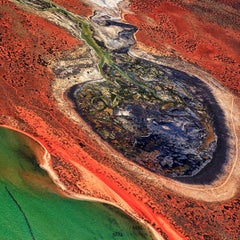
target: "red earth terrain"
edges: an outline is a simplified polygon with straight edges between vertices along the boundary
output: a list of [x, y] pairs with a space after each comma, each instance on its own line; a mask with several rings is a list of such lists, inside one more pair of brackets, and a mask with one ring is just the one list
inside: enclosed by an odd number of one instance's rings
[[80, 1], [78, 0], [69, 0], [71, 1], [63, 0], [56, 0], [54, 2], [68, 10], [72, 12], [73, 13], [78, 14], [82, 16], [87, 16], [92, 15], [92, 9]]
[[[143, 180], [138, 176], [133, 176], [129, 173], [116, 162], [112, 154], [108, 152], [83, 129], [66, 117], [63, 113], [59, 111], [51, 90], [51, 85], [54, 75], [48, 67], [49, 63], [69, 51], [83, 44], [62, 29], [39, 17], [21, 9], [9, 1], [1, 0], [0, 13], [0, 107], [1, 111], [0, 124], [7, 125], [17, 128], [30, 134], [37, 140], [43, 144], [52, 156], [52, 166], [59, 178], [69, 191], [103, 199], [118, 203], [115, 197], [106, 191], [97, 191], [98, 183], [85, 180], [84, 168], [99, 179], [99, 187], [101, 181], [125, 201], [140, 217], [150, 224], [167, 239], [174, 239], [237, 240], [240, 235], [240, 218], [239, 213], [240, 195], [223, 202], [209, 202], [195, 200], [175, 193], [165, 188]], [[153, 46], [151, 51], [166, 56], [177, 56], [194, 63], [208, 70], [222, 83], [233, 91], [239, 92], [239, 29], [233, 29], [236, 23], [229, 20], [231, 26], [222, 26], [213, 19], [208, 19], [203, 22], [203, 16], [177, 2], [173, 3], [162, 1], [161, 5], [154, 6], [157, 1], [132, 1], [132, 10], [139, 15], [129, 14], [124, 16], [126, 20], [140, 28], [136, 36], [140, 43]], [[91, 14], [91, 9], [82, 4], [79, 10], [79, 1], [60, 1], [54, 1], [76, 13], [87, 15]], [[220, 30], [222, 35], [215, 36]], [[79, 170], [78, 165], [82, 166], [82, 171]], [[229, 5], [230, 9], [234, 8]]]
[[138, 27], [138, 31], [136, 35], [139, 45], [148, 51], [161, 56], [169, 56], [173, 58], [181, 57], [180, 58], [198, 65], [212, 74], [217, 80], [236, 94], [240, 94], [240, 35], [240, 18], [239, 13], [240, 5], [239, 1], [196, 1], [178, 0], [174, 1], [168, 0], [164, 0], [160, 1], [152, 0], [147, 1], [143, 0], [133, 0], [131, 3], [131, 14], [128, 13], [124, 15], [126, 21]]

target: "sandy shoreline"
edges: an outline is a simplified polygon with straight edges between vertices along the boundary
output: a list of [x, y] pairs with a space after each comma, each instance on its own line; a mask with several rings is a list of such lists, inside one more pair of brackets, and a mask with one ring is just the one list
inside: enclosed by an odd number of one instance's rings
[[[227, 128], [229, 131], [229, 146], [231, 147], [228, 152], [229, 152], [228, 163], [226, 164], [222, 174], [218, 176], [217, 180], [210, 184], [192, 184], [182, 183], [176, 180], [169, 179], [161, 176], [157, 176], [144, 170], [139, 170], [150, 176], [153, 181], [175, 192], [195, 199], [212, 202], [215, 201], [224, 201], [234, 196], [238, 190], [239, 178], [238, 173], [240, 169], [240, 164], [238, 163], [240, 147], [238, 143], [238, 134], [240, 114], [239, 108], [236, 102], [239, 102], [239, 99], [231, 94], [213, 79], [210, 74], [209, 74], [192, 64], [181, 61], [174, 61], [174, 59], [169, 59], [153, 56], [146, 53], [148, 49], [143, 53], [144, 48], [141, 49], [133, 48], [129, 50], [129, 54], [138, 57], [182, 71], [194, 76], [204, 81], [208, 85], [222, 110], [223, 110], [226, 118], [225, 120]], [[84, 122], [78, 119], [79, 118], [72, 108], [70, 109], [63, 96], [70, 84], [71, 83], [79, 83], [79, 76], [81, 78], [80, 82], [86, 80], [86, 76], [91, 79], [94, 75], [98, 80], [100, 76], [96, 66], [94, 66], [89, 76], [86, 71], [80, 72], [76, 78], [61, 79], [54, 80], [52, 87], [53, 93], [58, 105], [58, 107], [65, 115], [76, 123], [81, 125], [92, 137], [97, 135], [92, 133], [91, 132]], [[79, 32], [75, 32], [68, 24], [63, 25], [49, 12], [42, 16], [66, 29], [74, 36], [79, 39], [82, 39]], [[108, 144], [103, 143], [96, 137], [97, 143], [107, 149], [109, 149]], [[96, 56], [90, 49], [93, 60], [93, 65], [96, 65]], [[124, 164], [129, 162], [120, 155], [120, 158]], [[113, 152], [114, 155], [118, 156], [118, 154], [110, 148], [109, 152]]]
[[[41, 126], [46, 126], [49, 131], [55, 131], [55, 119], [50, 123], [37, 112], [31, 112], [31, 109], [22, 107], [22, 114], [20, 117], [19, 112], [13, 113], [20, 118], [25, 119], [32, 129], [30, 132], [35, 135], [35, 123], [39, 124], [38, 134], [40, 142], [43, 139], [44, 145], [29, 134], [10, 127], [12, 129], [20, 132], [31, 138], [42, 146], [43, 151], [35, 149], [37, 153], [41, 167], [47, 171], [54, 182], [62, 191], [64, 196], [82, 200], [96, 201], [110, 204], [118, 207], [122, 209], [135, 219], [149, 227], [156, 238], [157, 239], [164, 239], [160, 236], [161, 230], [167, 234], [170, 239], [187, 239], [178, 232], [184, 231], [178, 223], [167, 219], [162, 215], [162, 211], [158, 202], [161, 198], [155, 199], [154, 192], [162, 189], [169, 190], [174, 194], [180, 196], [184, 196], [188, 199], [200, 200], [206, 202], [224, 201], [234, 197], [239, 190], [239, 179], [240, 163], [238, 163], [240, 147], [238, 141], [240, 122], [239, 99], [231, 94], [223, 88], [208, 74], [204, 71], [193, 65], [183, 62], [175, 62], [170, 59], [158, 58], [147, 54], [134, 48], [130, 53], [138, 57], [180, 70], [205, 81], [211, 89], [213, 94], [221, 108], [224, 112], [226, 117], [226, 125], [229, 130], [229, 159], [222, 174], [216, 181], [211, 184], [189, 184], [157, 175], [131, 163], [101, 140], [87, 125], [78, 115], [74, 110], [71, 103], [67, 102], [64, 96], [64, 92], [73, 85], [92, 77], [101, 78], [93, 55], [93, 65], [89, 74], [86, 70], [81, 70], [78, 75], [66, 79], [62, 78], [52, 80], [51, 85], [52, 95], [54, 99], [54, 107], [59, 110], [70, 120], [68, 123], [77, 125], [84, 132], [81, 136], [94, 139], [91, 148], [92, 153], [96, 149], [96, 154], [100, 153], [99, 148], [107, 153], [105, 155], [113, 162], [107, 170], [104, 160], [96, 167], [96, 171], [91, 169], [95, 168], [94, 154], [87, 152], [85, 154], [90, 156], [85, 166], [81, 161], [82, 156], [76, 156], [74, 161], [70, 158], [71, 154], [78, 154], [84, 152], [81, 147], [73, 148], [71, 144], [76, 144], [75, 138], [71, 141], [72, 134], [66, 129], [58, 136], [53, 134], [53, 138], [48, 134], [50, 133]], [[73, 193], [68, 188], [72, 185], [65, 185], [53, 169], [50, 153], [71, 164], [76, 163], [75, 165], [83, 177], [86, 189], [89, 187], [91, 192], [91, 196]], [[72, 33], [72, 35], [80, 39], [79, 31], [77, 34], [73, 29], [54, 18], [54, 15], [44, 13], [43, 17], [50, 19], [51, 21]], [[104, 195], [109, 197], [110, 201], [99, 198], [94, 198], [94, 189], [93, 182], [96, 186], [96, 181], [99, 188], [98, 193], [103, 191]], [[142, 188], [141, 183], [149, 182], [149, 186], [153, 186], [154, 191], [152, 193], [152, 189]], [[65, 145], [57, 142], [63, 135], [65, 140], [70, 142]], [[138, 193], [142, 197], [143, 192], [143, 200], [134, 196]], [[148, 202], [154, 202], [153, 208], [149, 207]], [[29, 116], [22, 115], [29, 111]], [[4, 123], [11, 125], [11, 122], [4, 121]], [[87, 163], [91, 166], [86, 169]], [[80, 61], [79, 64], [86, 63]], [[50, 114], [47, 110], [45, 114]], [[35, 116], [35, 121], [31, 122]], [[59, 148], [55, 151], [54, 147]], [[124, 179], [125, 175], [129, 177]], [[58, 118], [58, 114], [54, 117]], [[49, 151], [44, 147], [48, 147]], [[70, 153], [66, 152], [69, 149]], [[145, 189], [147, 194], [144, 193]]]
[[[117, 199], [116, 203], [98, 198], [70, 192], [66, 187], [59, 179], [57, 175], [54, 171], [50, 165], [51, 160], [51, 156], [43, 144], [33, 137], [32, 135], [13, 127], [5, 125], [0, 125], [0, 127], [6, 128], [20, 133], [29, 138], [34, 142], [28, 141], [29, 147], [31, 147], [35, 153], [37, 157], [40, 167], [46, 171], [56, 186], [59, 188], [57, 192], [64, 197], [79, 200], [89, 201], [103, 203], [111, 205], [120, 209], [124, 212], [129, 215], [138, 222], [149, 230], [157, 240], [163, 240], [162, 236], [149, 224], [144, 221], [140, 218], [137, 215], [131, 207], [122, 199], [117, 194], [113, 194], [113, 190], [109, 188], [109, 195]], [[105, 185], [99, 178], [97, 185]], [[182, 239], [181, 237], [176, 239]], [[41, 147], [37, 146], [37, 144]]]

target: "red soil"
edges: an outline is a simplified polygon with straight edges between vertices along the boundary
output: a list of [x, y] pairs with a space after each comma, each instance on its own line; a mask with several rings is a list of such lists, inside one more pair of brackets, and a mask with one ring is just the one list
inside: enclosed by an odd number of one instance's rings
[[69, 11], [70, 11], [74, 13], [83, 16], [87, 16], [85, 17], [92, 15], [92, 9], [88, 6], [83, 3], [79, 0], [54, 0], [54, 2], [63, 7]]
[[0, 78], [2, 82], [1, 87], [1, 93], [0, 97], [1, 101], [1, 114], [10, 114], [10, 112], [14, 112], [14, 106], [26, 106], [31, 105], [44, 111], [53, 108], [53, 103], [49, 100], [51, 96], [49, 80], [53, 77], [53, 74], [49, 71], [47, 67], [49, 59], [55, 58], [61, 52], [81, 44], [76, 40], [62, 30], [39, 17], [27, 13], [20, 10], [11, 3], [7, 1], [3, 1], [0, 10], [1, 21], [0, 36]]
[[204, 3], [197, 1], [173, 1], [164, 0], [160, 1], [151, 0], [147, 1], [132, 0], [131, 5], [131, 9], [134, 14], [126, 14], [124, 19], [128, 22], [138, 27], [138, 31], [136, 35], [137, 40], [143, 45], [145, 49], [162, 56], [180, 57], [185, 60], [194, 63], [210, 72], [213, 76], [223, 84], [234, 92], [240, 94], [240, 36], [240, 18], [236, 16], [239, 14], [234, 8], [238, 1], [205, 1]]
[[[239, 209], [239, 198], [233, 199], [223, 203], [213, 203], [209, 204], [178, 196], [166, 189], [142, 180], [139, 176], [132, 176], [118, 165], [115, 159], [92, 139], [85, 130], [74, 124], [58, 110], [50, 88], [53, 75], [49, 70], [47, 65], [50, 60], [58, 57], [64, 51], [72, 49], [82, 44], [65, 32], [47, 21], [19, 9], [8, 1], [1, 1], [0, 14], [1, 19], [0, 38], [0, 107], [1, 111], [0, 124], [10, 125], [29, 133], [44, 145], [53, 157], [53, 166], [57, 174], [61, 174], [60, 178], [68, 188], [74, 192], [86, 194], [108, 200], [108, 196], [92, 190], [91, 184], [97, 186], [96, 182], [85, 182], [78, 170], [71, 162], [75, 162], [84, 167], [102, 180], [120, 196], [144, 219], [150, 223], [161, 233], [165, 231], [166, 239], [181, 239], [183, 234], [185, 239], [213, 239], [236, 239], [239, 235], [240, 224], [238, 215]], [[83, 186], [82, 191], [77, 186], [79, 180]]]
[[[23, 11], [18, 8], [13, 4], [7, 1], [3, 1], [0, 8], [1, 22], [1, 28], [0, 65], [1, 69], [0, 74], [0, 103], [1, 113], [0, 124], [6, 124], [28, 132], [46, 147], [53, 157], [54, 166], [57, 172], [61, 174], [62, 180], [69, 190], [80, 193], [80, 189], [76, 187], [76, 183], [81, 177], [74, 166], [67, 161], [70, 159], [77, 162], [91, 171], [97, 176], [111, 186], [126, 202], [130, 202], [133, 207], [132, 200], [128, 193], [129, 188], [134, 192], [139, 192], [139, 196], [147, 195], [142, 190], [138, 190], [137, 186], [131, 183], [128, 183], [112, 170], [101, 165], [88, 155], [82, 148], [84, 146], [89, 152], [93, 151], [97, 153], [99, 157], [104, 156], [103, 150], [96, 150], [91, 139], [82, 131], [57, 110], [50, 90], [51, 80], [54, 77], [47, 67], [49, 61], [54, 58], [60, 55], [63, 51], [72, 49], [81, 44], [61, 29], [43, 19]], [[134, 207], [137, 213], [144, 219], [150, 222], [155, 220], [151, 219], [151, 210], [142, 205], [140, 200], [138, 208]], [[82, 193], [92, 195], [99, 197], [107, 198], [107, 196], [101, 196], [91, 192], [91, 186], [86, 186]], [[145, 212], [145, 207], [147, 210], [147, 215]], [[160, 228], [159, 224], [155, 224]], [[174, 228], [173, 231], [176, 235]]]

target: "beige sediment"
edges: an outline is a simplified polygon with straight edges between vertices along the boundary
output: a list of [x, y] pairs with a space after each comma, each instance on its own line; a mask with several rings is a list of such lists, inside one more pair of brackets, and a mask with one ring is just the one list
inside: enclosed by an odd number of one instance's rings
[[[90, 136], [93, 136], [97, 143], [105, 149], [107, 153], [111, 155], [124, 165], [128, 172], [138, 175], [142, 174], [142, 179], [153, 183], [160, 188], [162, 186], [182, 195], [196, 199], [210, 202], [227, 200], [235, 195], [239, 188], [239, 172], [240, 168], [239, 157], [239, 145], [238, 141], [240, 120], [239, 99], [222, 87], [206, 72], [191, 64], [180, 61], [173, 61], [162, 58], [154, 57], [136, 49], [131, 49], [131, 54], [163, 65], [173, 67], [195, 76], [207, 83], [225, 114], [226, 118], [226, 124], [230, 132], [230, 141], [229, 160], [225, 167], [224, 175], [223, 173], [216, 182], [210, 185], [193, 185], [185, 184], [157, 175], [131, 163], [105, 143], [95, 134], [91, 130], [79, 117], [77, 113], [73, 109], [71, 103], [65, 99], [64, 93], [67, 89], [75, 84], [81, 83], [88, 80], [96, 80], [102, 78], [97, 68], [93, 66], [91, 75], [87, 74], [87, 70], [82, 70], [79, 76], [66, 79], [55, 79], [52, 85], [52, 91], [57, 103], [59, 109], [73, 121], [88, 131]], [[82, 200], [89, 200], [103, 202], [111, 204], [121, 208], [133, 217], [141, 222], [143, 222], [125, 201], [120, 197], [109, 187], [103, 182], [91, 173], [79, 166], [78, 167], [79, 171], [84, 175], [86, 179], [90, 176], [95, 177], [98, 184], [112, 200], [112, 202], [96, 198], [74, 193], [68, 191], [65, 185], [59, 179], [49, 164], [50, 160], [50, 156], [46, 149], [42, 146], [47, 153], [39, 156], [45, 156], [39, 160], [41, 165], [49, 174], [53, 180], [63, 191], [66, 196]], [[50, 16], [50, 20], [67, 29], [76, 37], [75, 29], [63, 24], [64, 21], [56, 21], [55, 16]], [[144, 222], [151, 229], [158, 240], [163, 238], [152, 227]], [[49, 14], [46, 13], [44, 17], [49, 18]]]
[[239, 174], [240, 170], [240, 155], [239, 157], [240, 149], [239, 141], [240, 125], [240, 98], [234, 95], [218, 83], [209, 73], [190, 63], [178, 60], [169, 59], [148, 54], [139, 49], [135, 48], [130, 50], [130, 55], [141, 58], [169, 67], [185, 72], [200, 79], [207, 84], [220, 107], [223, 111], [225, 116], [225, 123], [229, 132], [229, 142], [228, 159], [223, 172], [213, 183], [208, 185], [188, 184], [181, 183], [177, 181], [158, 176], [155, 177], [156, 181], [160, 182], [165, 187], [185, 196], [204, 201], [210, 202], [227, 200], [235, 196], [239, 190], [240, 176]]
[[232, 198], [239, 190], [240, 175], [238, 174], [240, 169], [239, 155], [240, 149], [238, 137], [239, 137], [240, 121], [240, 99], [231, 93], [223, 87], [209, 74], [195, 65], [182, 61], [174, 60], [165, 58], [161, 58], [147, 54], [140, 50], [135, 48], [130, 50], [130, 55], [148, 60], [159, 64], [177, 69], [185, 72], [200, 79], [208, 85], [215, 98], [225, 115], [225, 123], [230, 134], [229, 141], [228, 161], [224, 168], [224, 172], [212, 183], [208, 185], [196, 184], [188, 184], [173, 180], [157, 175], [131, 163], [115, 150], [108, 144], [103, 142], [101, 138], [91, 130], [91, 129], [79, 116], [74, 109], [72, 103], [65, 97], [64, 92], [73, 85], [77, 83], [82, 83], [86, 81], [94, 81], [102, 78], [97, 68], [94, 68], [93, 74], [88, 74], [84, 71], [80, 74], [78, 79], [55, 79], [52, 85], [52, 91], [59, 109], [73, 121], [85, 129], [89, 134], [89, 135], [94, 137], [95, 141], [103, 147], [106, 151], [108, 153], [116, 158], [118, 162], [123, 164], [126, 170], [136, 174], [141, 174], [145, 180], [167, 188], [175, 192], [192, 198], [209, 202], [222, 201]]
[[166, 58], [162, 58], [148, 54], [141, 49], [135, 48], [130, 49], [129, 54], [135, 57], [139, 57], [156, 63], [183, 71], [200, 79], [208, 85], [222, 110], [224, 111], [225, 117], [225, 123], [230, 133], [229, 142], [229, 146], [230, 146], [227, 164], [225, 166], [224, 173], [220, 175], [216, 181], [208, 185], [186, 184], [157, 175], [144, 170], [141, 168], [132, 164], [120, 154], [113, 149], [106, 143], [102, 143], [102, 141], [79, 116], [73, 108], [72, 103], [64, 96], [64, 92], [75, 84], [82, 83], [90, 80], [92, 81], [102, 79], [102, 77], [97, 67], [98, 60], [95, 54], [91, 52], [93, 59], [95, 63], [88, 74], [86, 69], [82, 69], [82, 72], [76, 77], [71, 77], [67, 79], [55, 79], [52, 85], [52, 91], [59, 109], [73, 121], [83, 127], [96, 141], [99, 144], [110, 154], [115, 156], [119, 162], [122, 162], [130, 172], [139, 172], [143, 175], [147, 175], [146, 179], [149, 181], [154, 182], [185, 196], [200, 200], [211, 202], [216, 201], [223, 201], [232, 198], [239, 190], [240, 177], [238, 173], [240, 169], [239, 157], [240, 147], [238, 142], [240, 123], [239, 98], [235, 96], [223, 87], [209, 74], [205, 71], [194, 65], [183, 61], [170, 59]]
[[[206, 83], [210, 88], [215, 98], [225, 114], [225, 121], [230, 134], [228, 163], [226, 164], [224, 173], [214, 182], [210, 185], [191, 185], [182, 183], [162, 177], [144, 170], [129, 163], [129, 171], [133, 169], [147, 175], [147, 180], [151, 181], [170, 189], [180, 194], [197, 199], [210, 202], [215, 201], [224, 201], [234, 196], [239, 189], [240, 175], [239, 177], [240, 163], [239, 158], [240, 147], [238, 138], [239, 136], [240, 123], [239, 98], [235, 96], [221, 86], [211, 75], [190, 63], [171, 59], [161, 58], [147, 54], [139, 49], [135, 48], [130, 50], [130, 54], [145, 59], [186, 72], [197, 77]], [[87, 72], [84, 70], [77, 78], [71, 78], [67, 80], [55, 80], [52, 87], [55, 98], [61, 111], [66, 114], [69, 118], [88, 129], [91, 135], [95, 136], [82, 120], [80, 120], [77, 114], [73, 109], [69, 109], [69, 101], [67, 104], [64, 98], [64, 93], [71, 84], [78, 83], [87, 79], [91, 79], [92, 80], [101, 77], [96, 66], [93, 67], [91, 76], [87, 76]], [[38, 13], [43, 17], [68, 30], [71, 34], [81, 40], [81, 35], [79, 29], [77, 29], [75, 25], [60, 15], [55, 15], [58, 13], [44, 12]], [[95, 139], [108, 150], [124, 163], [127, 163], [127, 160], [113, 150], [106, 144], [102, 144], [100, 139], [97, 136]], [[92, 57], [96, 60], [96, 56], [92, 53]]]

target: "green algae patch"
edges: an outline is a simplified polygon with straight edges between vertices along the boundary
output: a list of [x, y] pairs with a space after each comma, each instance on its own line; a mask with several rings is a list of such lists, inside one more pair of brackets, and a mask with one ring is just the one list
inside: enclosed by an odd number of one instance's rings
[[[29, 148], [26, 140], [26, 136], [14, 131], [0, 127], [0, 225], [0, 239], [7, 240], [15, 239], [52, 240], [52, 239], [63, 240], [69, 239], [74, 240], [101, 240], [123, 239], [125, 240], [138, 239], [140, 240], [153, 239], [152, 234], [141, 225], [116, 207], [105, 204], [87, 201], [81, 201], [65, 198], [53, 192], [55, 187], [53, 183], [46, 173], [36, 163], [36, 158], [33, 151]], [[34, 141], [29, 138], [29, 141]]]

